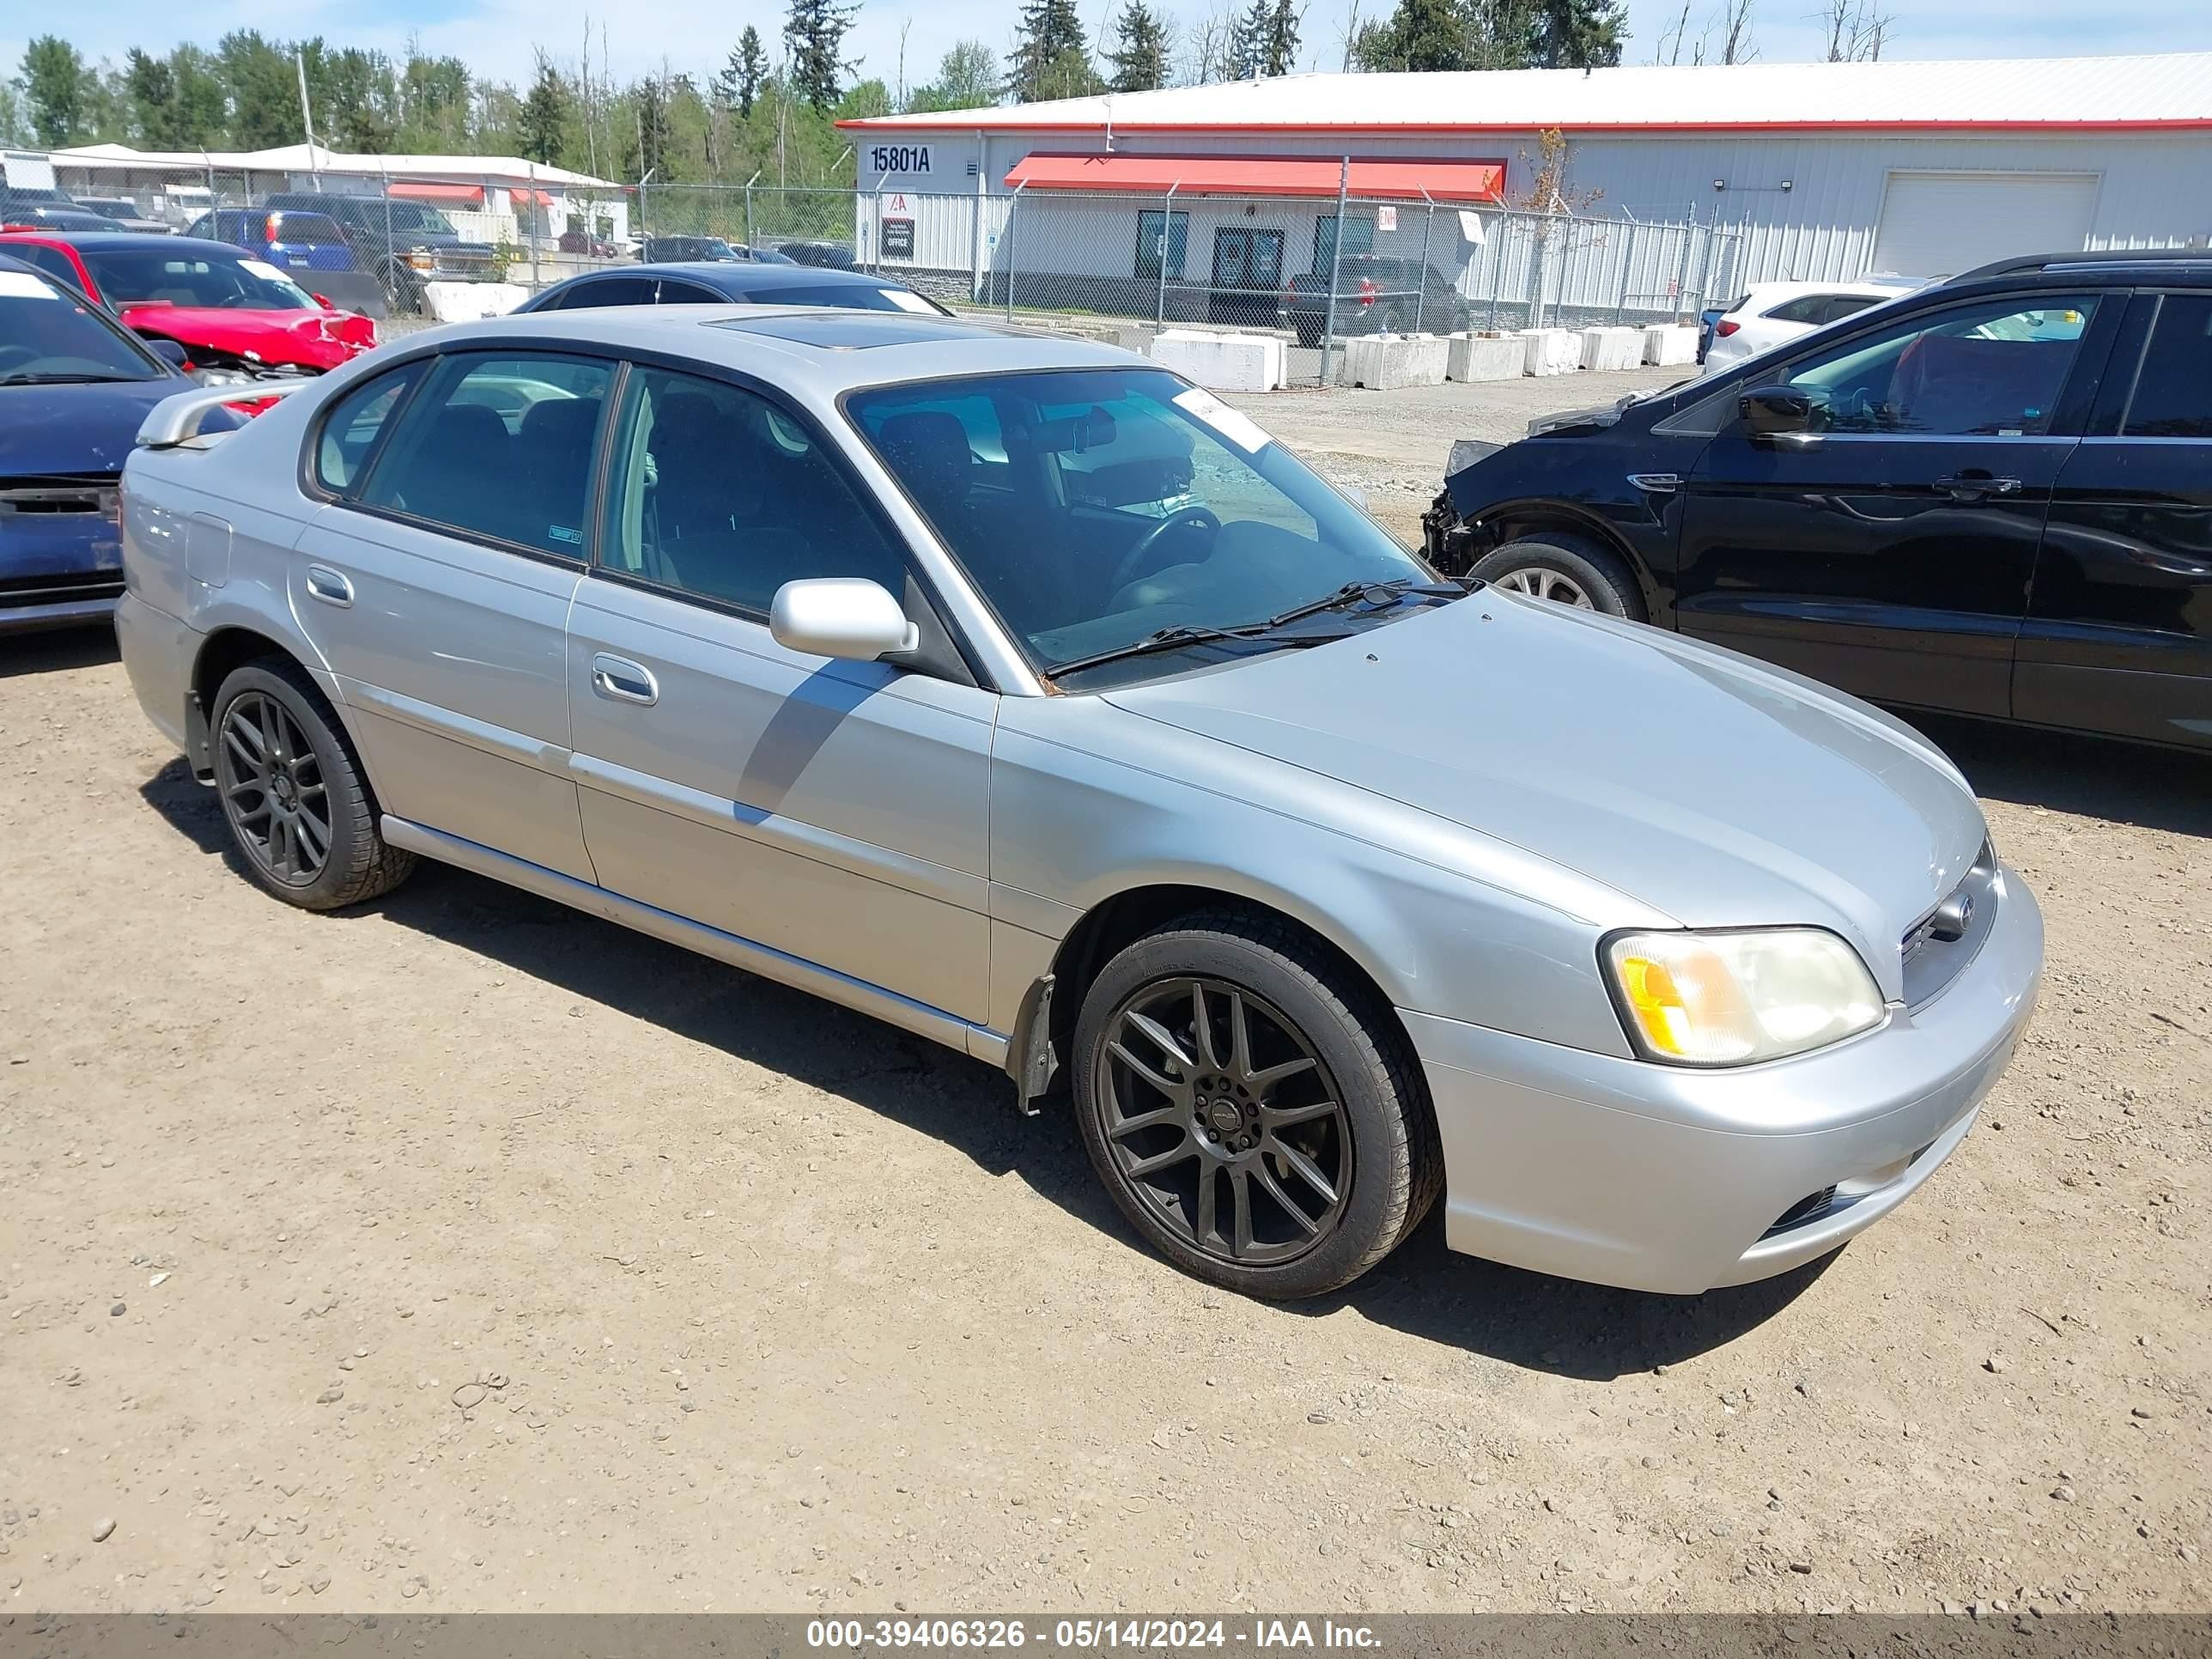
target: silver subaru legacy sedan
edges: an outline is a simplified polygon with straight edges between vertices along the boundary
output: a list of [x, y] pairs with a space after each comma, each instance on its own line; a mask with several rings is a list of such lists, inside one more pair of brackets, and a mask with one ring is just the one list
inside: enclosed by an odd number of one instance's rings
[[1994, 854], [1976, 800], [1946, 757], [1894, 719], [1770, 666], [1642, 626], [1439, 580], [1248, 417], [1156, 365], [1105, 347], [921, 315], [682, 306], [519, 317], [428, 332], [319, 379], [236, 432], [197, 436], [204, 391], [157, 408], [125, 470], [124, 658], [144, 710], [218, 793], [245, 872], [278, 899], [324, 910], [384, 894], [423, 856], [463, 866], [860, 1009], [1005, 1069], [1024, 1107], [1066, 1091], [1097, 1172], [1136, 1231], [1181, 1268], [1260, 1297], [1328, 1292], [1381, 1261], [1443, 1193], [1453, 1249], [1570, 1278], [1677, 1294], [1762, 1278], [1829, 1253], [1911, 1194], [1961, 1141], [2031, 1013], [2044, 948], [2037, 903]]

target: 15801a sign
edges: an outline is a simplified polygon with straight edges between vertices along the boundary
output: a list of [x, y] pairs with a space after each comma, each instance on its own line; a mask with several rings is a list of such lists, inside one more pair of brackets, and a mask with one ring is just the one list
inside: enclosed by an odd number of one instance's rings
[[878, 144], [870, 147], [870, 157], [872, 169], [879, 173], [929, 173], [932, 170], [931, 145]]

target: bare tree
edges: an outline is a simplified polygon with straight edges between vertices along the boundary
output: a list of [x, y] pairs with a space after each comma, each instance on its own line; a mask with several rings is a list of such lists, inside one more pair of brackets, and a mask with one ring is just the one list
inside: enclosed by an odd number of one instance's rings
[[1348, 73], [1352, 70], [1355, 59], [1354, 49], [1360, 26], [1359, 17], [1360, 0], [1352, 0], [1341, 32], [1341, 55], [1340, 71]]
[[[1658, 37], [1653, 60], [1654, 64], [1672, 66], [1680, 64], [1686, 35], [1692, 0], [1684, 0], [1680, 12], [1672, 25], [1662, 29]], [[1696, 48], [1701, 60], [1702, 40]]]
[[1723, 8], [1719, 21], [1721, 37], [1720, 64], [1736, 64], [1754, 61], [1759, 53], [1752, 33], [1752, 15], [1756, 0], [1723, 0]]
[[1826, 32], [1826, 59], [1830, 62], [1868, 62], [1878, 60], [1895, 20], [1878, 9], [1873, 0], [1825, 0], [1821, 9], [1813, 15]]
[[1218, 6], [1198, 17], [1186, 30], [1185, 43], [1190, 80], [1194, 84], [1206, 84], [1237, 78], [1238, 66], [1231, 64], [1232, 41], [1237, 33], [1238, 12], [1231, 7]]

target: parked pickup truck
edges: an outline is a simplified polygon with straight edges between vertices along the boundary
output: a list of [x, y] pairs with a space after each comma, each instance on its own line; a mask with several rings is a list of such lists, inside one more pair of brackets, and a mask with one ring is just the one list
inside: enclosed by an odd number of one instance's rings
[[[1340, 262], [1334, 331], [1337, 336], [1420, 331], [1446, 333], [1471, 325], [1467, 300], [1435, 266], [1417, 259], [1388, 256], [1346, 254]], [[1316, 346], [1327, 330], [1329, 279], [1327, 272], [1293, 274], [1284, 290], [1281, 316], [1295, 331], [1300, 346]]]
[[322, 212], [337, 223], [351, 247], [357, 266], [374, 276], [387, 293], [393, 313], [413, 313], [422, 309], [422, 286], [428, 282], [503, 281], [506, 267], [491, 245], [465, 240], [449, 220], [435, 208], [382, 197], [308, 192], [272, 194], [258, 205], [263, 211]]

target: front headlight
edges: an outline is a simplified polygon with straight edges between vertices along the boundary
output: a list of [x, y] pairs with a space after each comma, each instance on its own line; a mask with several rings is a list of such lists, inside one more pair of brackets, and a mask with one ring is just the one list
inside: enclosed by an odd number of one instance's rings
[[217, 367], [203, 367], [191, 370], [191, 377], [204, 386], [215, 387], [252, 385], [257, 377], [241, 371]]
[[1869, 1029], [1885, 1017], [1880, 990], [1857, 953], [1837, 934], [1814, 928], [1779, 928], [1729, 933], [1639, 933], [1608, 939], [1602, 952], [1629, 1036], [1645, 1059], [1698, 1066], [1739, 1066], [1804, 1053]]

